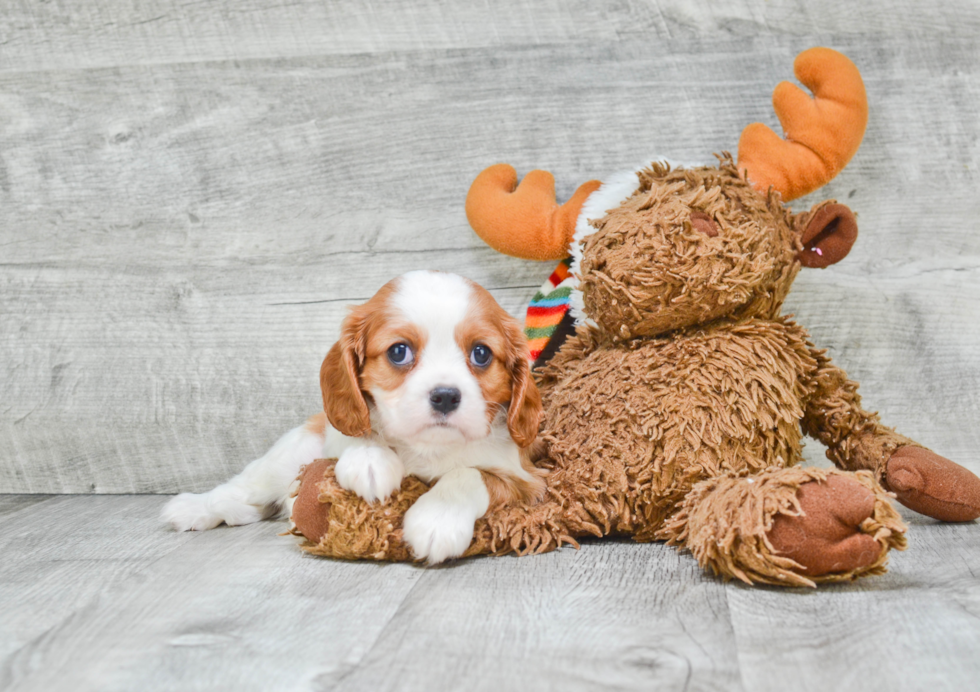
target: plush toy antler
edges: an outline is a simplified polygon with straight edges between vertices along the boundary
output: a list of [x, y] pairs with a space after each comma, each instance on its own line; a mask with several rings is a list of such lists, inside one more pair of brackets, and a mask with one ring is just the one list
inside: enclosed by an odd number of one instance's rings
[[[771, 187], [779, 191], [785, 201], [804, 195], [826, 184], [841, 171], [857, 150], [863, 137], [867, 120], [867, 102], [863, 81], [856, 67], [846, 56], [827, 48], [812, 48], [798, 55], [794, 63], [796, 77], [815, 93], [813, 98], [789, 82], [781, 82], [773, 92], [773, 105], [787, 136], [784, 140], [760, 122], [745, 127], [740, 140], [738, 169], [746, 172], [754, 187], [764, 193]], [[479, 174], [471, 186], [466, 201], [466, 214], [473, 229], [490, 246], [500, 252], [523, 259], [542, 260], [560, 259], [567, 256], [580, 210], [588, 196], [602, 184], [598, 181], [589, 181], [580, 186], [569, 201], [560, 206], [556, 203], [554, 181], [551, 173], [540, 170], [531, 171], [518, 186], [515, 168], [503, 163], [489, 167]]]
[[465, 208], [469, 222], [478, 235], [492, 248], [502, 253], [524, 259], [539, 260], [554, 260], [566, 257], [575, 231], [576, 221], [582, 206], [589, 195], [602, 184], [598, 181], [588, 181], [580, 186], [569, 201], [560, 206], [556, 203], [554, 178], [551, 173], [541, 170], [530, 171], [518, 186], [516, 170], [508, 164], [501, 163], [490, 167], [481, 172], [473, 182], [467, 196]]
[[794, 62], [794, 71], [798, 79], [814, 93], [812, 98], [790, 82], [781, 82], [773, 92], [773, 107], [786, 134], [786, 139], [781, 138], [763, 123], [754, 123], [744, 129], [739, 142], [738, 169], [746, 173], [753, 186], [764, 194], [771, 186], [781, 193], [783, 201], [789, 201], [818, 189], [835, 177], [846, 165], [858, 149], [865, 131], [868, 114], [866, 92], [858, 69], [846, 56], [827, 48], [816, 47], [799, 54]]

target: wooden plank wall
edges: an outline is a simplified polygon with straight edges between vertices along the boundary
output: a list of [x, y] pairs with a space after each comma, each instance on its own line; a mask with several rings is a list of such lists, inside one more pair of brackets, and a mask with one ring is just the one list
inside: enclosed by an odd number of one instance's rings
[[503, 257], [486, 248], [467, 227], [462, 205], [469, 182], [485, 165], [508, 160], [522, 173], [539, 166], [555, 172], [560, 197], [582, 182], [662, 154], [683, 160], [710, 160], [712, 152], [735, 148], [741, 127], [757, 119], [776, 125], [768, 98], [777, 81], [790, 78], [794, 54], [812, 45], [828, 45], [849, 54], [865, 75], [872, 112], [864, 145], [848, 169], [825, 189], [794, 205], [798, 208], [834, 196], [858, 211], [862, 236], [845, 264], [800, 275], [788, 308], [858, 381], [868, 403], [901, 431], [979, 472], [980, 307], [980, 5], [961, 0], [930, 6], [899, 0], [887, 6], [848, 2], [576, 2], [504, 0], [493, 4], [374, 1], [197, 3], [5, 2], [0, 4], [0, 493], [160, 493], [205, 489], [237, 470], [319, 406], [317, 370], [348, 305], [367, 299], [385, 280], [412, 268], [452, 269], [485, 284], [516, 315], [551, 266]]

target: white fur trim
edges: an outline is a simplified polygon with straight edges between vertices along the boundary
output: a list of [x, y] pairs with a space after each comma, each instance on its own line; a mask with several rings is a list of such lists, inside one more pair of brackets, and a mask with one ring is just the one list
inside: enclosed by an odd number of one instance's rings
[[[630, 170], [620, 171], [607, 177], [604, 183], [586, 199], [579, 214], [570, 250], [572, 258], [570, 269], [573, 276], [578, 277], [579, 268], [582, 257], [582, 241], [597, 230], [590, 223], [605, 216], [608, 211], [617, 207], [630, 197], [639, 188], [638, 173], [649, 166], [651, 162], [666, 162], [672, 169], [681, 168], [691, 168], [705, 165], [701, 163], [679, 163], [663, 156], [653, 156], [646, 159], [644, 163]], [[577, 286], [572, 291], [570, 297], [570, 311], [577, 324], [595, 326], [595, 322], [586, 316], [584, 310], [584, 301], [582, 293]]]

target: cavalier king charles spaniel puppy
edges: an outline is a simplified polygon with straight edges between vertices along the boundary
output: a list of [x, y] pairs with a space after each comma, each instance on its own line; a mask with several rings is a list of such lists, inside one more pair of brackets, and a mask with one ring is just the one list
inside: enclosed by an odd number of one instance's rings
[[338, 458], [335, 469], [338, 484], [369, 502], [385, 501], [408, 473], [434, 485], [405, 513], [403, 536], [417, 558], [434, 564], [463, 554], [472, 540], [474, 524], [493, 505], [514, 501], [535, 501], [544, 491], [543, 473], [532, 466], [528, 449], [537, 436], [542, 402], [531, 377], [525, 338], [519, 325], [482, 287], [460, 276], [419, 270], [392, 280], [365, 304], [355, 307], [343, 323], [340, 338], [324, 359], [320, 374], [324, 411], [281, 437], [265, 455], [249, 464], [238, 476], [204, 494], [180, 494], [165, 505], [160, 518], [178, 530], [207, 530], [220, 524], [241, 525], [289, 512], [300, 469], [317, 458]]

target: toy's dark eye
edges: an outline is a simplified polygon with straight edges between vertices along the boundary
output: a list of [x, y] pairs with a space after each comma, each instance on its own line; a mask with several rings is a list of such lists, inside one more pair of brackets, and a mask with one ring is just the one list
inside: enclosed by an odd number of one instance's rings
[[492, 351], [486, 346], [482, 344], [477, 344], [472, 348], [470, 355], [470, 360], [472, 364], [478, 367], [486, 367], [490, 362], [492, 358]]
[[387, 356], [389, 360], [393, 365], [400, 366], [410, 365], [414, 360], [414, 355], [410, 346], [403, 342], [399, 342], [391, 346], [387, 351]]

